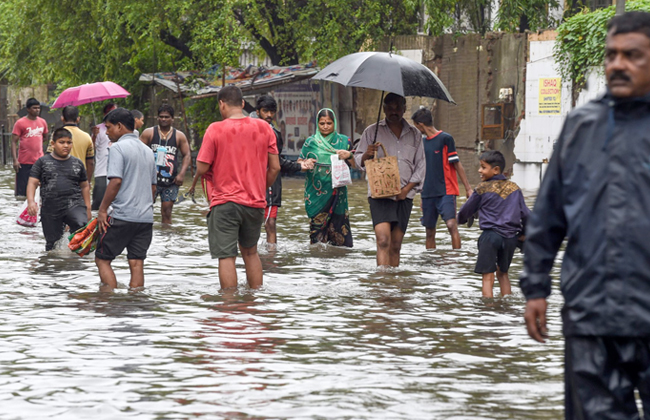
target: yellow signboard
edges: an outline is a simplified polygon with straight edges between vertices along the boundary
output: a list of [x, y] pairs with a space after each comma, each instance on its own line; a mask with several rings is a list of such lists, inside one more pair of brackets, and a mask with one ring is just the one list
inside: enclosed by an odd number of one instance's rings
[[561, 78], [539, 78], [539, 102], [538, 113], [545, 115], [561, 115]]

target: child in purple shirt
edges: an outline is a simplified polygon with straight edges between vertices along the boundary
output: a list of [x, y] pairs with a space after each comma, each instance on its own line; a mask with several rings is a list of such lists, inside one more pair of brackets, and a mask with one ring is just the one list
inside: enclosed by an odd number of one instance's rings
[[506, 179], [502, 172], [505, 165], [505, 158], [499, 151], [486, 151], [480, 157], [480, 167], [479, 171], [482, 181], [458, 213], [458, 224], [466, 223], [472, 215], [479, 211], [479, 226], [483, 231], [478, 241], [478, 259], [475, 269], [476, 273], [482, 274], [482, 289], [483, 297], [493, 297], [493, 287], [496, 273], [502, 296], [511, 294], [511, 287], [508, 275], [508, 270], [518, 243], [518, 236], [522, 234], [530, 211], [525, 204], [522, 192], [516, 184]]

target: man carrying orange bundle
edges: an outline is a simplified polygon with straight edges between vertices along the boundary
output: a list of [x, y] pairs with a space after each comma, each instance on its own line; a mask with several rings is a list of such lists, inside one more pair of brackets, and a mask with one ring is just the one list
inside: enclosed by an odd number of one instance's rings
[[46, 241], [46, 251], [51, 250], [63, 234], [66, 223], [70, 227], [71, 231], [75, 231], [84, 226], [91, 218], [90, 190], [83, 162], [70, 154], [72, 149], [72, 135], [66, 128], [59, 128], [54, 133], [51, 143], [53, 149], [51, 154], [45, 155], [38, 159], [31, 169], [27, 187], [28, 213], [34, 217], [38, 212], [38, 205], [35, 200], [35, 190], [41, 184], [41, 197], [42, 201], [41, 220], [43, 231]]

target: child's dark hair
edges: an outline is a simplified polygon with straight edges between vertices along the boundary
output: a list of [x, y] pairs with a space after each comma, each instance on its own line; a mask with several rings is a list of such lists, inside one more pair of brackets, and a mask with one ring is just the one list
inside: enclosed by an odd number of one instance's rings
[[499, 167], [500, 173], [503, 173], [506, 163], [505, 159], [502, 153], [498, 151], [493, 150], [489, 150], [484, 152], [480, 155], [479, 160], [485, 162], [493, 167]]
[[70, 131], [63, 127], [56, 129], [53, 134], [52, 139], [53, 142], [61, 138], [68, 138], [72, 139], [72, 135]]
[[134, 130], [135, 120], [133, 116], [130, 111], [124, 108], [117, 108], [108, 113], [104, 118], [104, 122], [109, 122], [114, 125], [121, 123], [127, 130], [132, 131]]
[[135, 120], [136, 119], [144, 118], [144, 114], [140, 111], [136, 109], [134, 109], [130, 111], [133, 116]]

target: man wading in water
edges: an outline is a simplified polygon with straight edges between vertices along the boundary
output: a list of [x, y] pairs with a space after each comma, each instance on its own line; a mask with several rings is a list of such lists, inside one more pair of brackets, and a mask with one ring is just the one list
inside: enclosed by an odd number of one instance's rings
[[[172, 213], [174, 203], [178, 197], [179, 187], [183, 184], [186, 171], [191, 163], [191, 157], [189, 143], [184, 133], [172, 127], [174, 115], [174, 108], [167, 104], [162, 104], [158, 110], [158, 119], [159, 123], [157, 127], [148, 128], [141, 134], [140, 139], [154, 151], [158, 173], [156, 197], [161, 196], [161, 207], [162, 223], [166, 225], [172, 225]], [[182, 167], [178, 169], [179, 151], [182, 158]]]
[[645, 419], [650, 419], [650, 254], [648, 206], [650, 202], [650, 13], [630, 12], [613, 18], [608, 25], [605, 53], [605, 72], [609, 89], [603, 96], [571, 112], [567, 118], [554, 150], [526, 230], [527, 237], [521, 288], [527, 300], [525, 318], [529, 336], [542, 343], [547, 335], [546, 318], [547, 298], [551, 292], [550, 272], [556, 254], [566, 236], [568, 240], [562, 264], [561, 288], [565, 300], [562, 314], [565, 339], [565, 415], [567, 419], [639, 419], [635, 398], [635, 388], [640, 393]]

